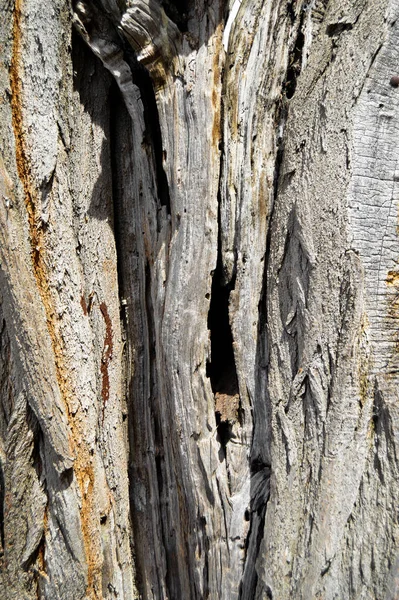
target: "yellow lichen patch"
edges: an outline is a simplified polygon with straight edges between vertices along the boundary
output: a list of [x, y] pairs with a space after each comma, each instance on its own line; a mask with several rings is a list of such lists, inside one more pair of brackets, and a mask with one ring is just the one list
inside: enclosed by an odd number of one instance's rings
[[386, 280], [387, 285], [394, 286], [398, 286], [399, 288], [399, 271], [389, 271], [387, 275]]
[[399, 345], [398, 320], [399, 320], [399, 271], [392, 270], [387, 273], [386, 282], [388, 288], [386, 296], [387, 307], [386, 326], [390, 333], [390, 338], [394, 343], [394, 347], [389, 360], [389, 363], [386, 369], [385, 376], [391, 378], [396, 376], [398, 369]]
[[394, 289], [389, 294], [389, 302], [388, 315], [390, 319], [397, 319], [399, 316], [399, 271], [393, 270], [388, 271], [386, 278], [386, 285]]

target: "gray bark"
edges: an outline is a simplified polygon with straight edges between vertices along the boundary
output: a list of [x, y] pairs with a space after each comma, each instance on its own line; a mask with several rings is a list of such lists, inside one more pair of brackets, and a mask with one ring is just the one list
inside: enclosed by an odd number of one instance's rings
[[80, 0], [3, 0], [1, 28], [0, 179], [0, 588], [7, 600], [143, 598], [147, 600], [394, 599], [399, 596], [398, 520], [396, 502], [399, 493], [398, 324], [398, 191], [399, 41], [397, 0], [232, 1]]

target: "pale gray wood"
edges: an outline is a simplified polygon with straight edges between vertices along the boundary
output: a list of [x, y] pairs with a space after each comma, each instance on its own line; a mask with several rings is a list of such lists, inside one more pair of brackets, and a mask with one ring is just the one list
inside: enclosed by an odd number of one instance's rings
[[282, 0], [202, 1], [111, 0], [85, 1], [3, 0], [0, 120], [0, 588], [7, 599], [220, 599], [227, 600], [339, 598], [392, 600], [398, 596], [398, 334], [397, 148], [399, 89], [392, 77], [398, 75], [398, 0], [338, 0], [288, 3]]

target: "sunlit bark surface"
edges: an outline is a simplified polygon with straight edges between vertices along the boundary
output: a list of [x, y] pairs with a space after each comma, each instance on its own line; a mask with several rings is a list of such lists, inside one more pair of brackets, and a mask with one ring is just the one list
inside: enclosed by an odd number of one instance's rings
[[134, 600], [311, 600], [393, 600], [399, 597], [398, 513], [399, 481], [399, 251], [398, 228], [399, 172], [399, 0], [83, 0], [1, 0], [0, 86], [0, 589], [5, 600]]

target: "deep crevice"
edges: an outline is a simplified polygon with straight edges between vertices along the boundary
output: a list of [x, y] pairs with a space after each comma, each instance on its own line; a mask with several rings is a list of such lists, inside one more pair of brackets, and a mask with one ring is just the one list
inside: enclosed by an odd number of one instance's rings
[[340, 35], [341, 33], [345, 31], [349, 31], [353, 29], [353, 24], [351, 23], [346, 23], [342, 22], [340, 23], [333, 23], [327, 26], [326, 30], [326, 34], [330, 37], [332, 37]]
[[152, 156], [154, 164], [157, 189], [157, 195], [161, 206], [166, 206], [167, 214], [171, 214], [171, 208], [168, 179], [163, 164], [166, 157], [164, 151], [158, 111], [153, 84], [149, 73], [146, 68], [139, 64], [136, 55], [125, 40], [121, 37], [121, 45], [123, 49], [124, 57], [125, 62], [128, 64], [132, 74], [133, 83], [139, 88], [144, 111], [143, 110], [145, 127], [144, 138], [142, 143], [148, 154]]
[[177, 26], [182, 33], [186, 32], [188, 28], [188, 17], [190, 6], [189, 0], [161, 0], [161, 4], [164, 10], [167, 15]]
[[158, 112], [153, 85], [149, 74], [147, 70], [139, 66], [134, 72], [134, 83], [139, 87], [144, 110], [145, 131], [143, 143], [148, 150], [152, 150], [154, 160], [157, 190], [160, 205], [166, 207], [167, 214], [171, 214], [171, 207], [168, 180], [163, 165], [166, 156], [164, 152]]
[[288, 63], [288, 67], [283, 87], [285, 91], [286, 98], [290, 100], [295, 94], [297, 84], [297, 80], [300, 74], [302, 65], [302, 57], [305, 40], [305, 37], [303, 31], [304, 11], [302, 11], [298, 28], [297, 36], [293, 47], [289, 55]]
[[219, 255], [216, 269], [213, 275], [210, 307], [208, 317], [208, 329], [210, 330], [211, 348], [211, 360], [207, 366], [207, 375], [210, 379], [213, 392], [234, 395], [238, 393], [238, 383], [236, 371], [233, 347], [233, 339], [229, 317], [229, 301], [230, 293], [234, 286], [234, 283], [224, 285], [223, 269], [220, 248], [219, 246]]
[[[254, 408], [252, 439], [252, 445], [250, 455], [251, 485], [251, 509], [246, 516], [250, 522], [250, 527], [245, 541], [246, 551], [243, 575], [240, 584], [239, 596], [240, 600], [246, 600], [254, 598], [258, 588], [258, 576], [254, 567], [246, 572], [250, 546], [256, 561], [264, 534], [267, 505], [270, 494], [270, 483], [261, 503], [257, 498], [257, 492], [253, 482], [263, 470], [269, 481], [271, 466], [259, 452], [255, 453], [254, 448], [259, 447], [255, 443], [257, 432], [256, 422], [257, 416], [256, 404]], [[258, 330], [257, 367], [260, 372], [258, 376], [268, 380], [268, 334], [267, 330], [268, 314], [266, 298], [267, 292], [267, 277], [270, 260], [273, 221], [284, 153], [284, 132], [288, 111], [288, 101], [282, 96], [276, 108], [275, 120], [276, 126], [276, 152], [273, 182], [273, 194], [268, 222], [264, 262], [263, 281], [258, 306]], [[270, 588], [266, 587], [264, 590], [268, 598], [273, 597]], [[282, 85], [282, 91], [286, 86], [287, 76], [285, 81]], [[270, 402], [267, 396], [265, 402]], [[256, 396], [260, 393], [258, 389]], [[267, 389], [267, 382], [264, 389]]]
[[[251, 483], [254, 489], [253, 496], [251, 493], [250, 509], [247, 513], [246, 520], [250, 520], [250, 528], [245, 541], [245, 563], [243, 576], [240, 583], [239, 592], [239, 600], [252, 600], [256, 597], [259, 578], [254, 565], [259, 553], [264, 533], [267, 506], [270, 496], [270, 467], [264, 466], [261, 473], [258, 471]], [[267, 598], [272, 598], [271, 589], [262, 582], [261, 583]], [[255, 477], [257, 481], [254, 485]]]
[[229, 419], [224, 420], [220, 420], [223, 418], [220, 410], [215, 412], [217, 428], [218, 431], [219, 441], [223, 448], [227, 447], [227, 443], [231, 440], [233, 436], [232, 427], [232, 423]]
[[206, 374], [210, 379], [212, 390], [215, 396], [215, 416], [219, 441], [224, 452], [228, 442], [232, 439], [233, 434], [232, 429], [233, 422], [240, 417], [239, 391], [233, 346], [233, 337], [231, 329], [229, 314], [229, 306], [230, 294], [235, 284], [235, 272], [231, 281], [227, 284], [223, 268], [221, 246], [220, 200], [219, 196], [218, 232], [218, 254], [217, 265], [212, 277], [211, 299], [208, 317], [208, 327], [210, 331], [211, 349], [211, 360], [207, 364]]

